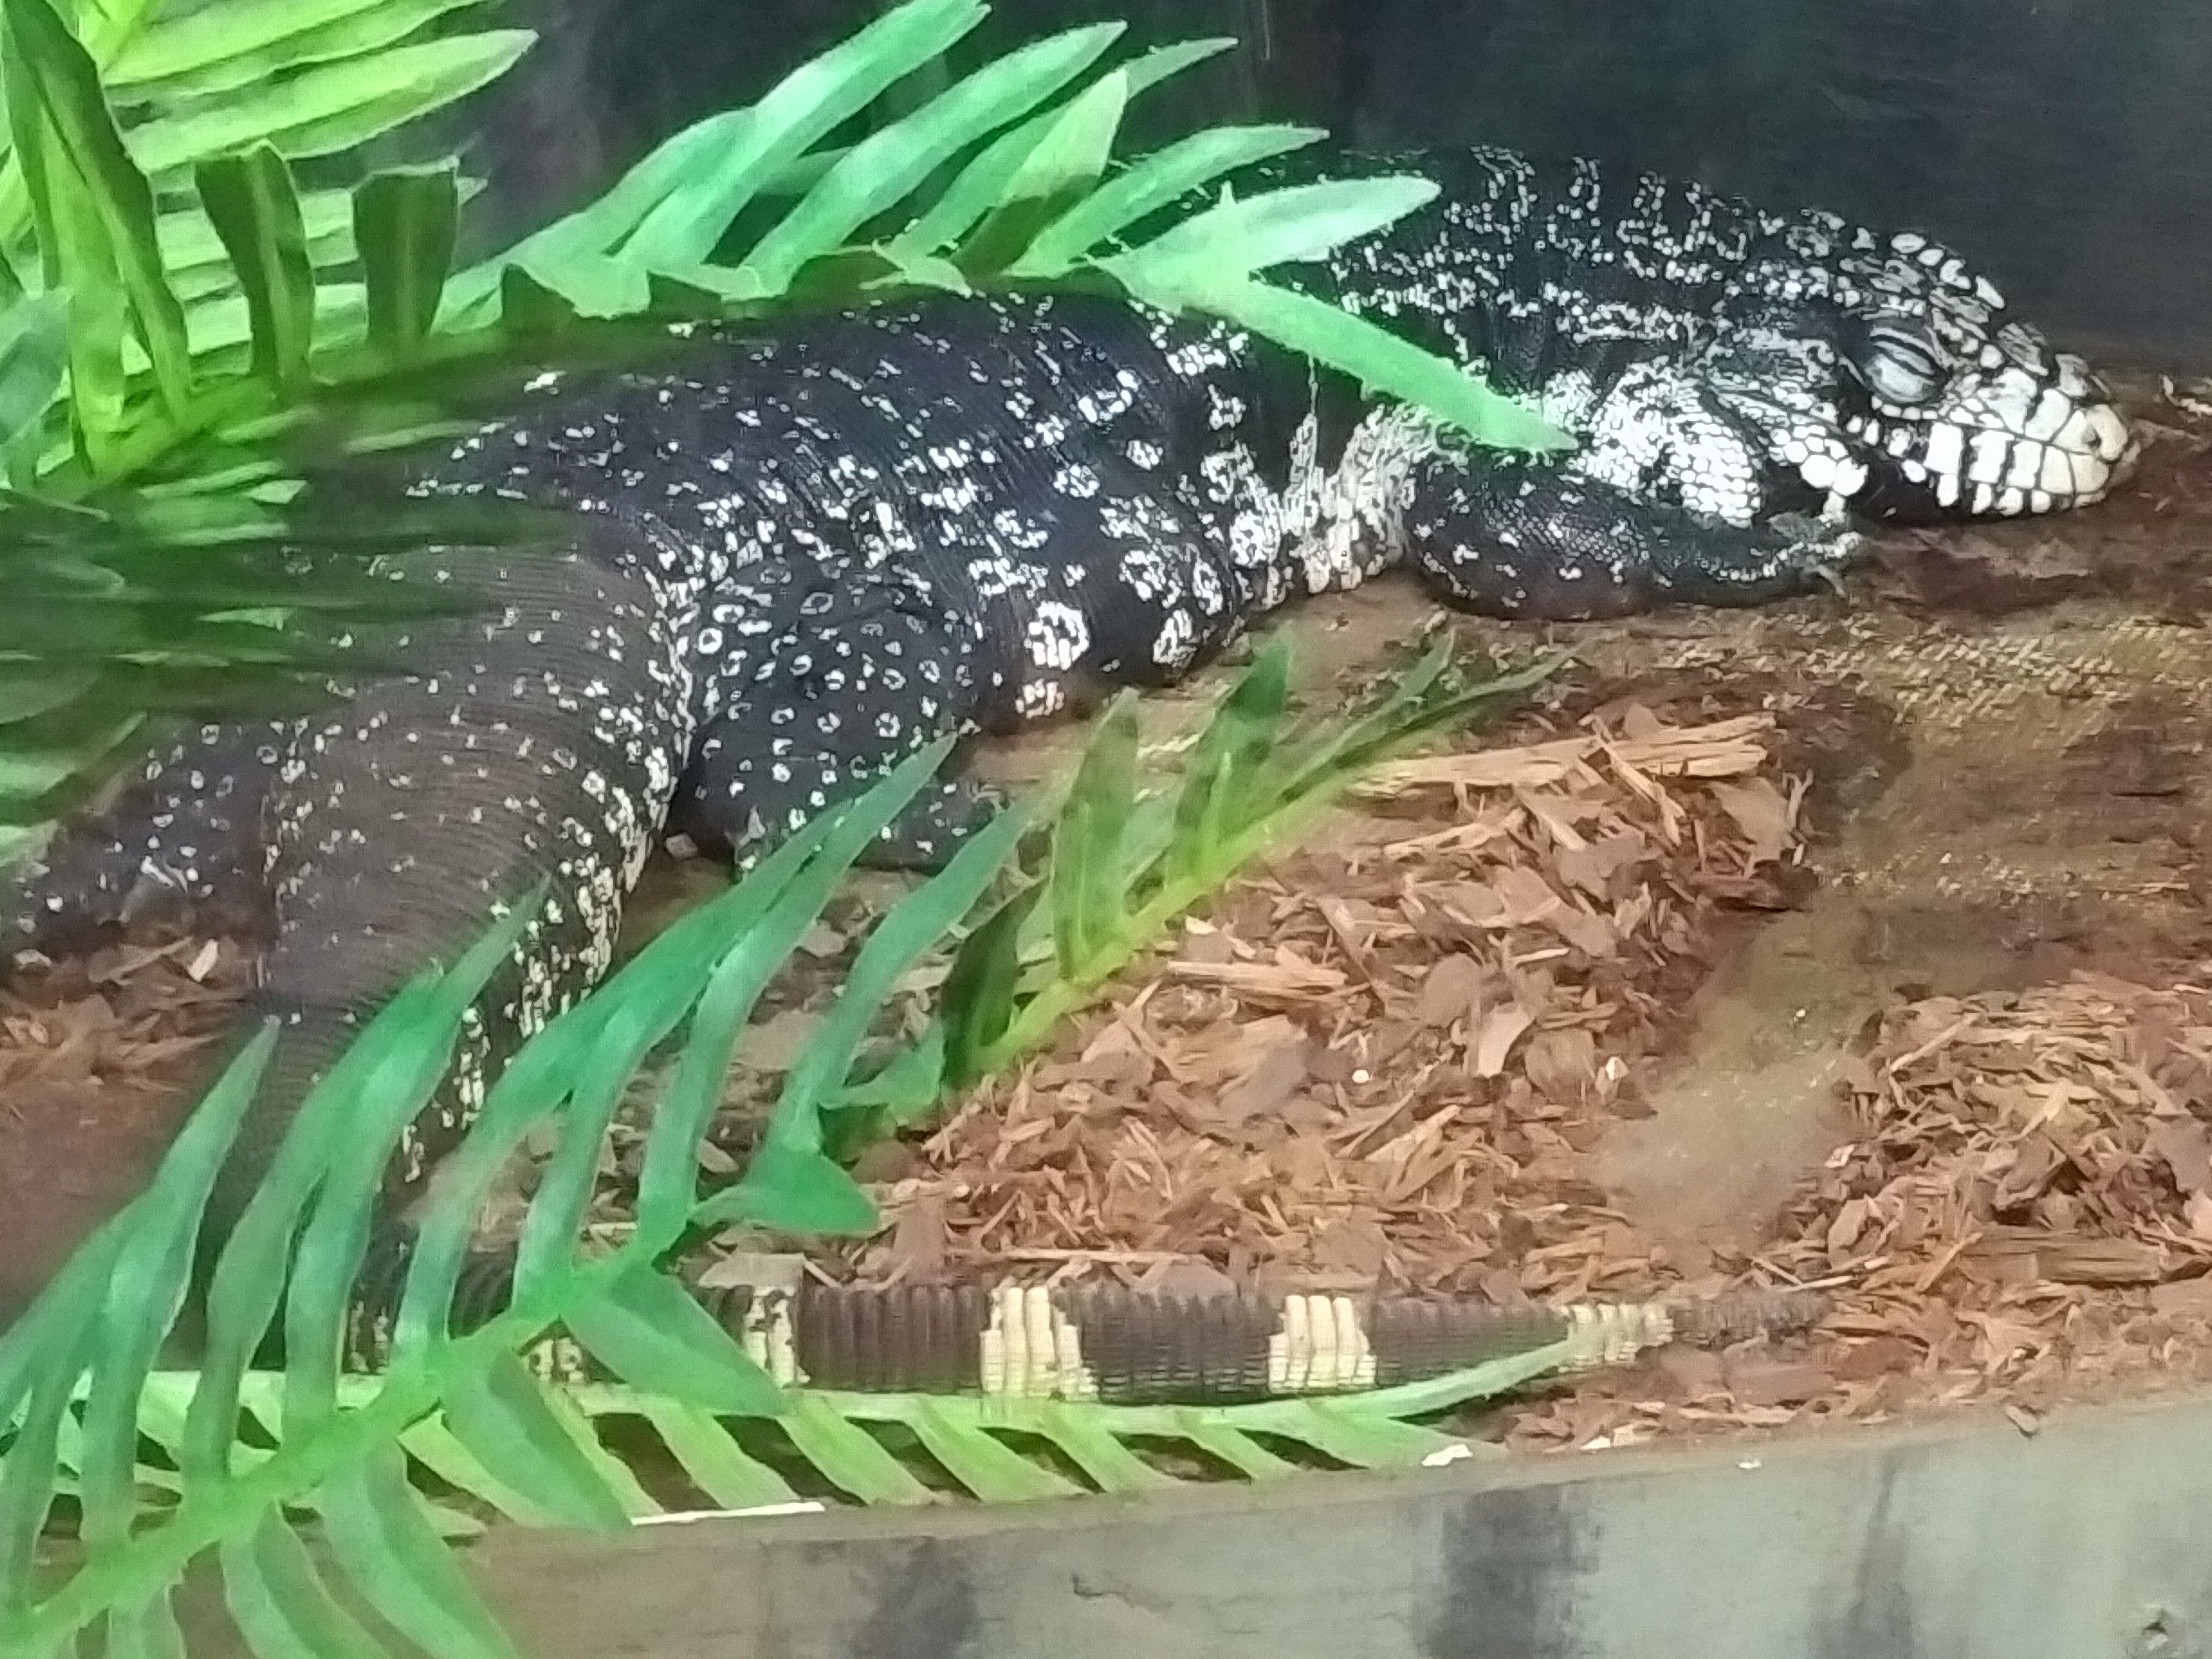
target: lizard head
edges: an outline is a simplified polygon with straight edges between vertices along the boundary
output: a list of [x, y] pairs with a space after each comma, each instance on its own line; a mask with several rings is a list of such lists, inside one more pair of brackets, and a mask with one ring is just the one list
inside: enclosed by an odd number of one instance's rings
[[1851, 505], [1870, 517], [1908, 522], [2046, 513], [2096, 502], [2128, 476], [2139, 445], [2110, 389], [2081, 357], [2056, 349], [2037, 328], [2009, 314], [2002, 293], [1951, 248], [1907, 230], [1883, 239], [1860, 231], [1837, 255], [1840, 326], [1834, 339], [1841, 372], [1834, 380], [1837, 433], [1865, 476]]
[[1584, 469], [1647, 494], [1670, 494], [1689, 507], [1740, 525], [1778, 511], [1847, 512], [1870, 520], [1914, 524], [2054, 512], [2100, 501], [2130, 474], [2140, 444], [2108, 386], [2080, 356], [2055, 349], [2034, 326], [2008, 315], [2002, 294], [1948, 250], [1908, 232], [1885, 241], [1824, 214], [1802, 216], [1752, 260], [1714, 327], [1686, 359], [1641, 361], [1618, 379], [1585, 421]]
[[2127, 477], [2140, 445], [2107, 386], [2081, 356], [2054, 349], [2039, 331], [2021, 320], [2006, 320], [1963, 340], [1932, 324], [1934, 318], [1879, 312], [1855, 331], [1845, 348], [1842, 432], [1866, 470], [1866, 481], [1852, 504], [1869, 516], [1905, 521], [2048, 513], [2097, 502]]

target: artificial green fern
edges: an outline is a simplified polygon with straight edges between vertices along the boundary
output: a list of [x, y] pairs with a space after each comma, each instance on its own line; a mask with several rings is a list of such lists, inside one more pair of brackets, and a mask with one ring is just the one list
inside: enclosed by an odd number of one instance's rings
[[[272, 690], [295, 696], [321, 642], [362, 618], [308, 602], [283, 549], [313, 531], [289, 520], [307, 444], [341, 433], [356, 447], [435, 433], [459, 376], [621, 356], [685, 322], [758, 319], [924, 291], [1098, 285], [1171, 309], [1214, 312], [1434, 412], [1480, 441], [1534, 448], [1564, 441], [1522, 409], [1373, 324], [1267, 283], [1264, 275], [1386, 226], [1435, 194], [1420, 179], [1350, 179], [1275, 191], [1174, 218], [1195, 195], [1321, 134], [1285, 126], [1217, 130], [1123, 162], [1114, 153], [1128, 101], [1218, 50], [1217, 40], [1169, 46], [1109, 65], [1119, 25], [1073, 28], [988, 63], [850, 146], [824, 143], [983, 19], [982, 0], [907, 0], [745, 107], [702, 120], [657, 148], [597, 202], [467, 270], [451, 270], [469, 185], [452, 164], [383, 170], [345, 192], [300, 179], [497, 74], [526, 42], [514, 32], [454, 32], [476, 9], [434, 0], [216, 0], [173, 17], [145, 3], [69, 19], [52, 0], [0, 0], [0, 48], [14, 146], [0, 187], [0, 449], [16, 492], [0, 514], [72, 510], [103, 532], [179, 557], [140, 561], [119, 590], [184, 630], [238, 619], [192, 599], [192, 550], [222, 543], [259, 586], [248, 622], [294, 624], [258, 638], [258, 653], [139, 650], [130, 684], [139, 708], [80, 700], [70, 686], [102, 637], [89, 611], [64, 592], [46, 604], [38, 635], [0, 651], [0, 668], [71, 723], [18, 731], [0, 703], [0, 750], [37, 756], [22, 789], [0, 768], [7, 817], [21, 822], [84, 795], [145, 740], [147, 716], [191, 717], [185, 673], [250, 659], [298, 671]], [[49, 550], [88, 589], [119, 586], [117, 567], [94, 538]]]
[[[1394, 679], [1387, 694], [1350, 717], [1289, 722], [1290, 639], [1278, 634], [1224, 697], [1175, 790], [1140, 788], [1138, 781], [1139, 697], [1125, 692], [1099, 717], [1056, 816], [1048, 860], [967, 934], [949, 969], [938, 1009], [921, 1037], [866, 1082], [841, 1090], [811, 1068], [791, 1074], [768, 1130], [769, 1140], [821, 1138], [848, 1153], [883, 1133], [921, 1121], [945, 1096], [1014, 1065], [1162, 938], [1171, 923], [1290, 835], [1371, 766], [1425, 739], [1480, 721], [1556, 672], [1556, 658], [1508, 672], [1472, 672], [1445, 641]], [[873, 994], [886, 963], [866, 975], [862, 998]]]
[[[525, 923], [526, 907], [508, 915], [449, 970], [428, 970], [388, 1003], [306, 1101], [216, 1261], [197, 1373], [156, 1373], [210, 1188], [270, 1048], [265, 1031], [210, 1092], [143, 1196], [87, 1243], [0, 1346], [0, 1653], [46, 1653], [98, 1623], [113, 1642], [164, 1639], [170, 1596], [189, 1564], [213, 1551], [248, 1640], [264, 1655], [374, 1651], [340, 1603], [357, 1595], [430, 1653], [487, 1655], [504, 1642], [443, 1543], [484, 1518], [411, 1484], [410, 1465], [524, 1522], [617, 1529], [661, 1507], [594, 1425], [639, 1418], [712, 1500], [780, 1503], [790, 1485], [732, 1431], [749, 1422], [855, 1502], [919, 1501], [918, 1458], [984, 1500], [1072, 1491], [1065, 1476], [1018, 1450], [1026, 1435], [1058, 1448], [1097, 1489], [1128, 1492], [1169, 1478], [1139, 1452], [1161, 1437], [1250, 1480], [1288, 1471], [1269, 1440], [1362, 1467], [1417, 1462], [1447, 1449], [1447, 1437], [1401, 1420], [1536, 1376], [1565, 1358], [1551, 1349], [1386, 1397], [1203, 1409], [1113, 1407], [780, 1391], [671, 1273], [666, 1261], [680, 1241], [736, 1221], [796, 1235], [871, 1231], [875, 1209], [832, 1152], [919, 1112], [948, 1086], [941, 1039], [902, 1104], [884, 1073], [856, 1081], [854, 1060], [905, 968], [959, 930], [997, 880], [1046, 895], [1088, 948], [1024, 968], [1003, 943], [1005, 908], [969, 933], [947, 1023], [963, 1030], [991, 1005], [1035, 1032], [1103, 981], [1103, 950], [1127, 961], [1165, 918], [1146, 896], [1217, 884], [1375, 757], [1499, 705], [1531, 677], [1469, 681], [1438, 653], [1365, 714], [1286, 734], [1277, 730], [1285, 663], [1278, 643], [1222, 702], [1178, 799], [1144, 796], [1127, 761], [1127, 715], [1095, 733], [1042, 869], [1009, 869], [1029, 811], [1005, 811], [874, 928], [739, 1182], [702, 1193], [698, 1162], [740, 1031], [860, 852], [934, 775], [945, 745], [915, 755], [857, 801], [821, 817], [720, 896], [678, 921], [606, 982], [531, 1040], [501, 1073], [467, 1136], [432, 1178], [380, 1376], [343, 1376], [337, 1361], [385, 1164], [449, 1065], [465, 1010]], [[557, 1139], [524, 1223], [511, 1298], [457, 1336], [450, 1316], [482, 1202], [510, 1154], [541, 1127]], [[665, 1038], [683, 1043], [653, 1109], [632, 1230], [609, 1250], [580, 1243], [602, 1141], [637, 1072]], [[521, 1357], [564, 1331], [616, 1381], [556, 1388], [525, 1366]], [[41, 1531], [63, 1496], [75, 1499], [81, 1559], [57, 1587], [35, 1576]], [[964, 1048], [963, 1078], [1018, 1055], [1004, 1032]], [[325, 1583], [298, 1530], [311, 1516], [348, 1588]], [[275, 1328], [289, 1358], [281, 1376], [248, 1364]]]
[[[447, 1070], [465, 1010], [523, 921], [518, 912], [450, 969], [430, 969], [390, 1002], [307, 1102], [216, 1268], [200, 1371], [155, 1374], [207, 1190], [269, 1052], [265, 1033], [209, 1097], [143, 1197], [89, 1241], [0, 1347], [0, 1650], [52, 1653], [98, 1623], [115, 1651], [177, 1649], [169, 1597], [189, 1562], [214, 1552], [247, 1638], [265, 1655], [380, 1650], [342, 1604], [358, 1597], [433, 1655], [501, 1653], [505, 1642], [441, 1540], [469, 1518], [410, 1485], [410, 1455], [519, 1519], [617, 1528], [640, 1510], [638, 1483], [591, 1437], [590, 1419], [635, 1408], [711, 1494], [774, 1491], [716, 1422], [769, 1417], [833, 1486], [890, 1502], [892, 1422], [978, 1496], [1036, 1495], [1053, 1484], [993, 1435], [1035, 1430], [1104, 1486], [1139, 1483], [1128, 1438], [1167, 1431], [1254, 1477], [1275, 1469], [1252, 1431], [1383, 1462], [1433, 1441], [1337, 1425], [1338, 1407], [1158, 1417], [1075, 1407], [994, 1425], [960, 1404], [781, 1395], [662, 1267], [678, 1239], [738, 1219], [796, 1234], [868, 1229], [874, 1211], [836, 1158], [1019, 1054], [1193, 903], [1374, 757], [1492, 704], [1522, 682], [1457, 684], [1438, 659], [1363, 722], [1283, 743], [1280, 661], [1269, 654], [1223, 708], [1178, 802], [1136, 791], [1127, 706], [1098, 731], [1041, 869], [1008, 869], [1026, 817], [1009, 811], [878, 927], [741, 1182], [702, 1194], [696, 1157], [745, 1018], [862, 848], [931, 776], [941, 746], [811, 826], [533, 1039], [501, 1077], [471, 1133], [435, 1176], [382, 1376], [342, 1377], [335, 1357], [381, 1173], [400, 1133]], [[496, 74], [517, 38], [455, 32], [477, 9], [426, 0], [214, 0], [169, 21], [156, 6], [0, 0], [0, 53], [15, 147], [0, 194], [0, 445], [14, 492], [0, 503], [22, 620], [0, 630], [0, 823], [58, 811], [144, 742], [149, 714], [246, 719], [327, 694], [328, 647], [357, 619], [424, 600], [363, 583], [334, 551], [302, 574], [283, 562], [301, 435], [341, 429], [365, 446], [435, 431], [462, 371], [616, 356], [672, 325], [915, 294], [1081, 283], [1230, 317], [1494, 441], [1542, 447], [1555, 435], [1457, 371], [1355, 319], [1270, 287], [1263, 273], [1389, 223], [1431, 192], [1421, 180], [1358, 180], [1234, 198], [1164, 226], [1192, 195], [1318, 134], [1275, 127], [1208, 133], [1124, 164], [1113, 153], [1127, 102], [1211, 50], [1204, 41], [1109, 64], [1116, 28], [1073, 29], [981, 67], [848, 145], [841, 130], [981, 19], [979, 0], [908, 0], [763, 98], [670, 139], [595, 204], [474, 268], [451, 269], [469, 185], [449, 163], [332, 185], [349, 152]], [[511, 1304], [458, 1338], [447, 1319], [480, 1200], [508, 1153], [542, 1125], [561, 1139], [528, 1215]], [[577, 1246], [600, 1137], [646, 1055], [680, 1032], [683, 1051], [649, 1134], [635, 1233], [605, 1255]], [[966, 931], [945, 1011], [923, 1043], [866, 1078], [854, 1066], [890, 987], [1009, 883], [1016, 894]], [[518, 1357], [560, 1328], [622, 1382], [572, 1396], [532, 1376]], [[64, 1492], [76, 1505], [82, 1559], [57, 1586], [36, 1573], [42, 1528]], [[296, 1528], [312, 1515], [347, 1586], [326, 1584]], [[247, 1364], [281, 1318], [289, 1369], [263, 1376]]]

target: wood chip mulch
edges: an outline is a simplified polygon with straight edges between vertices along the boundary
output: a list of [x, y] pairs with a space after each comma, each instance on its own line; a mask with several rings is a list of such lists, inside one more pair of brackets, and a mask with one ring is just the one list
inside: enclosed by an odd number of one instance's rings
[[179, 1091], [215, 1064], [212, 1049], [244, 990], [249, 957], [234, 941], [169, 939], [121, 944], [55, 963], [26, 952], [0, 980], [0, 1318], [9, 1316], [32, 1296], [86, 1233], [147, 1179], [190, 1103]]
[[1798, 1284], [1832, 1289], [1836, 1312], [1814, 1340], [1793, 1347], [1671, 1352], [1497, 1414], [1487, 1431], [1520, 1444], [1577, 1447], [1999, 1401], [2027, 1433], [2057, 1400], [2212, 1372], [2212, 989], [2083, 978], [2021, 994], [1917, 1002], [1888, 1010], [1849, 1071], [1856, 1132], [1745, 1252], [1672, 1259], [1595, 1182], [1590, 1154], [1610, 1121], [1644, 1114], [1638, 1080], [1684, 1033], [1680, 1012], [1727, 912], [1784, 903], [1802, 864], [1802, 781], [1778, 774], [1764, 716], [1674, 728], [1635, 708], [1610, 723], [1546, 743], [1410, 761], [1375, 780], [1356, 811], [1231, 895], [1018, 1077], [981, 1093], [934, 1134], [873, 1161], [887, 1226], [874, 1240], [817, 1257], [821, 1272], [884, 1279], [1011, 1270], [1192, 1290], [1224, 1284], [1437, 1289], [1510, 1301]]
[[1338, 1288], [1382, 1284], [1515, 1297], [1643, 1294], [1666, 1273], [1590, 1177], [1587, 1157], [1609, 1120], [1639, 1114], [1638, 1060], [1670, 1040], [1720, 909], [1765, 902], [1799, 855], [1795, 828], [1802, 785], [1768, 776], [1768, 719], [1754, 714], [1685, 730], [1632, 708], [1615, 721], [1544, 744], [1409, 761], [1376, 778], [1362, 804], [1186, 927], [1174, 947], [1012, 1080], [981, 1091], [936, 1133], [878, 1170], [888, 1231], [838, 1264], [866, 1277], [907, 1277], [1017, 1266], [1113, 1270], [1139, 1283], [1207, 1279]]
[[[1597, 1181], [1595, 1152], [1610, 1124], [1647, 1113], [1642, 1081], [1690, 1039], [1685, 1009], [1730, 926], [1791, 902], [1810, 880], [1800, 831], [1806, 784], [1778, 765], [1784, 734], [1760, 714], [1683, 727], [1632, 704], [1518, 746], [1446, 753], [1395, 766], [1195, 920], [1019, 1073], [981, 1092], [934, 1133], [867, 1156], [887, 1224], [875, 1238], [817, 1251], [816, 1271], [885, 1279], [981, 1273], [1107, 1274], [1135, 1285], [1425, 1288], [1510, 1301], [1809, 1283], [1834, 1291], [1834, 1313], [1813, 1340], [1790, 1348], [1667, 1352], [1632, 1370], [1594, 1375], [1488, 1417], [1477, 1431], [1532, 1447], [1576, 1447], [2000, 1403], [2027, 1433], [2057, 1401], [2212, 1376], [2212, 963], [2143, 985], [2088, 975], [2015, 993], [1923, 1000], [1885, 1010], [1848, 1068], [1849, 1137], [1742, 1248], [1671, 1255]], [[53, 1226], [89, 1218], [174, 1127], [174, 1081], [194, 1073], [243, 985], [240, 949], [179, 940], [128, 945], [58, 964], [25, 963], [0, 994], [0, 1215], [15, 1240], [0, 1256], [26, 1285], [51, 1265]], [[787, 1008], [750, 1036], [732, 1097], [772, 1092], [817, 1012]], [[829, 927], [810, 946], [828, 969], [852, 941]]]
[[1741, 1277], [1833, 1284], [1837, 1303], [1821, 1340], [1798, 1355], [1720, 1356], [1677, 1352], [1519, 1418], [1513, 1437], [1558, 1443], [1612, 1444], [1714, 1425], [1772, 1425], [1835, 1418], [1869, 1419], [1969, 1404], [1997, 1403], [2029, 1435], [2052, 1405], [2212, 1378], [2212, 983], [2209, 963], [2190, 982], [2154, 988], [2088, 974], [2023, 993], [1925, 1000], [1889, 1012], [1850, 1083], [1856, 1129], [1782, 1216], [1776, 1240]]

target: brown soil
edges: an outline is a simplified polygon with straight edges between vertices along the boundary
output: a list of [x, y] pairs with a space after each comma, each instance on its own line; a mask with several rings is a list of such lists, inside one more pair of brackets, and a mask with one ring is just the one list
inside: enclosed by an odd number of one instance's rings
[[87, 1232], [139, 1189], [194, 1097], [191, 1087], [213, 1064], [215, 1042], [245, 985], [247, 957], [230, 943], [189, 939], [125, 945], [61, 963], [27, 963], [0, 990], [0, 1324], [14, 1316]]
[[[989, 1091], [933, 1136], [870, 1158], [890, 1224], [882, 1238], [821, 1257], [825, 1271], [913, 1274], [994, 1265], [1150, 1279], [1389, 1280], [1515, 1295], [1638, 1294], [1668, 1285], [1816, 1281], [1838, 1290], [1838, 1316], [1801, 1352], [1684, 1357], [1587, 1384], [1515, 1415], [1517, 1437], [1577, 1445], [1723, 1425], [1881, 1413], [1998, 1392], [2028, 1411], [2059, 1396], [2193, 1373], [2208, 1348], [2205, 1060], [2212, 665], [2202, 631], [2212, 599], [2212, 441], [2142, 387], [2154, 437], [2141, 477], [2117, 501], [2067, 518], [1939, 536], [1895, 535], [1850, 593], [1747, 613], [1685, 613], [1544, 631], [1577, 665], [1547, 704], [1480, 739], [1485, 749], [1603, 732], [1617, 751], [1458, 791], [1399, 778], [1334, 816], [1140, 969], [1024, 1073]], [[43, 1035], [95, 988], [64, 964], [0, 1011], [0, 1163], [10, 1267], [106, 1192], [171, 1119], [147, 1104], [175, 1053], [130, 1042], [180, 1024], [124, 1023], [100, 1060]], [[1433, 624], [1518, 653], [1530, 633], [1441, 612], [1395, 580], [1297, 613], [1302, 692], [1338, 701]], [[750, 1045], [732, 1085], [735, 1139], [808, 1018], [788, 1007]], [[1012, 779], [1058, 775], [1076, 740], [1063, 730], [995, 749], [986, 769]], [[1674, 775], [1633, 756], [1673, 731], [1735, 753], [1717, 776]], [[1148, 704], [1147, 739], [1164, 744], [1204, 714], [1219, 672]], [[640, 915], [659, 915], [711, 876], [668, 865]], [[149, 995], [200, 1019], [208, 993], [166, 967]], [[835, 972], [852, 927], [833, 915], [814, 979]]]

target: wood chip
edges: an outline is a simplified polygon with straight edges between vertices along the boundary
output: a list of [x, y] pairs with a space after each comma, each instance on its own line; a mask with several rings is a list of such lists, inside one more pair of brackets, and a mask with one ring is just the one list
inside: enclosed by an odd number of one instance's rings
[[1438, 957], [1429, 968], [1424, 979], [1414, 1017], [1425, 1026], [1445, 1028], [1475, 1013], [1488, 976], [1481, 963], [1468, 954], [1454, 952]]
[[1479, 1078], [1494, 1078], [1502, 1074], [1513, 1046], [1534, 1024], [1534, 1017], [1516, 1004], [1508, 1004], [1492, 1008], [1484, 1016], [1474, 1039], [1474, 1056], [1472, 1064], [1473, 1073]]
[[1647, 777], [1688, 776], [1708, 779], [1737, 777], [1754, 771], [1767, 759], [1765, 747], [1756, 740], [1773, 729], [1771, 716], [1757, 714], [1693, 727], [1659, 729], [1646, 736], [1625, 735], [1610, 742], [1601, 737], [1578, 738], [1516, 748], [1490, 750], [1403, 760], [1378, 768], [1356, 787], [1357, 793], [1376, 799], [1391, 799], [1418, 790], [1540, 789], [1573, 778], [1591, 758], [1606, 752]]

